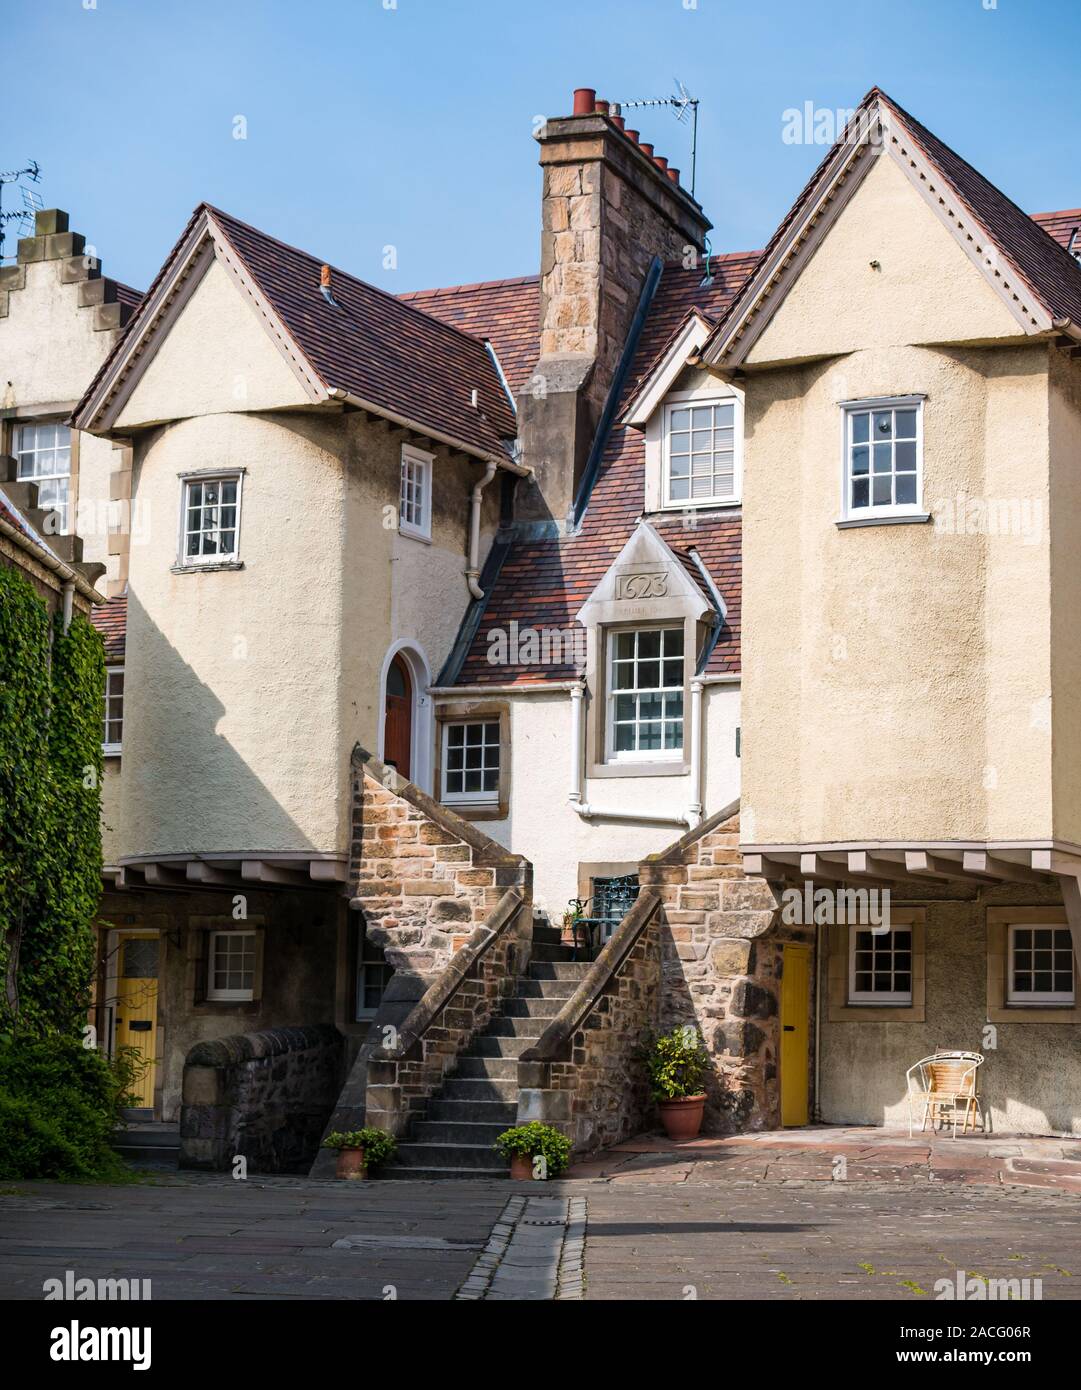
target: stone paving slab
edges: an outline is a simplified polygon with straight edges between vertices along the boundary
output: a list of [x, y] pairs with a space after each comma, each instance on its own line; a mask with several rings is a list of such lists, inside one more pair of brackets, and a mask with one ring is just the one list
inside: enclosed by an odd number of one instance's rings
[[569, 1180], [604, 1180], [618, 1184], [645, 1180], [662, 1185], [706, 1183], [871, 1181], [913, 1186], [933, 1184], [1053, 1187], [1081, 1193], [1081, 1141], [1052, 1137], [967, 1135], [952, 1139], [945, 1133], [915, 1135], [878, 1128], [812, 1126], [804, 1128], [674, 1142], [659, 1134], [644, 1134], [573, 1164], [566, 1175]]
[[43, 1282], [72, 1269], [79, 1278], [151, 1278], [153, 1299], [199, 1298], [382, 1299], [391, 1285], [399, 1298], [449, 1299], [462, 1283], [506, 1201], [510, 1183], [393, 1184], [250, 1180], [244, 1183], [209, 1174], [201, 1182], [161, 1180], [145, 1185], [83, 1187], [42, 1183], [9, 1185], [0, 1190], [0, 1299], [41, 1299]]

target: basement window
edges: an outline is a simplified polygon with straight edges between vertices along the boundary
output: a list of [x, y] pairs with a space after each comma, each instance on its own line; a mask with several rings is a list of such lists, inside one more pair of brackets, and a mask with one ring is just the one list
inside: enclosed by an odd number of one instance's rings
[[402, 445], [401, 454], [399, 517], [399, 529], [401, 534], [428, 541], [431, 535], [431, 485], [433, 456], [410, 445]]
[[1009, 966], [1007, 1004], [1022, 1006], [1051, 1005], [1072, 1006], [1075, 1000], [1074, 962], [1071, 932], [1068, 927], [1048, 925], [1016, 926], [1009, 927]]
[[394, 973], [394, 968], [386, 963], [383, 950], [371, 942], [366, 931], [361, 927], [358, 933], [355, 1014], [356, 1021], [367, 1021], [375, 1017], [387, 985]]
[[124, 684], [124, 667], [114, 666], [106, 669], [104, 705], [103, 750], [106, 756], [115, 756], [121, 754], [123, 723]]
[[921, 517], [922, 471], [922, 397], [912, 397], [846, 403], [844, 407], [844, 519], [849, 520], [914, 516]]
[[207, 999], [213, 1001], [249, 1001], [253, 1000], [256, 966], [256, 932], [229, 930], [211, 932], [208, 947], [208, 976]]
[[855, 927], [849, 928], [849, 989], [848, 1000], [849, 1004], [894, 1005], [912, 1005], [912, 930], [908, 925], [881, 932]]

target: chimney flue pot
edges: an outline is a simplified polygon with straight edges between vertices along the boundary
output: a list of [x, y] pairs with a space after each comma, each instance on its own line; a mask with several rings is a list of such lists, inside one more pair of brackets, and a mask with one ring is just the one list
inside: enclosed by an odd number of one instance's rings
[[669, 166], [665, 171], [669, 179], [674, 183], [678, 185], [680, 182], [680, 170], [673, 166]]
[[580, 88], [574, 90], [573, 99], [573, 115], [585, 115], [592, 114], [595, 108], [596, 92], [594, 88]]
[[639, 142], [639, 132], [634, 129], [625, 130], [626, 137], [636, 144]]
[[640, 142], [639, 147], [645, 155], [651, 159], [653, 158], [653, 147], [652, 143], [646, 142]]
[[609, 114], [609, 101], [599, 99], [595, 101], [594, 110], [595, 114], [605, 115]]

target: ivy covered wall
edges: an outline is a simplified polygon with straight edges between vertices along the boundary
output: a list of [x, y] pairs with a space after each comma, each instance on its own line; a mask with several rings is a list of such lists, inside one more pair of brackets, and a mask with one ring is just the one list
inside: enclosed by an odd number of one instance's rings
[[101, 638], [86, 617], [76, 612], [65, 635], [60, 612], [50, 621], [45, 603], [19, 569], [0, 567], [0, 979], [0, 1031], [41, 1036], [76, 1032], [85, 1020], [94, 963], [94, 917], [101, 890], [100, 814], [104, 659]]

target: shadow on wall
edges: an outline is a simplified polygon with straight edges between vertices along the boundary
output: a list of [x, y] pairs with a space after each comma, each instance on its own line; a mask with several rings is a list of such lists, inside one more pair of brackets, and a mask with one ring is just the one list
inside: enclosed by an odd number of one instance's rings
[[[259, 642], [271, 640], [264, 615], [248, 624], [242, 604], [222, 613], [215, 598], [199, 596], [197, 626], [186, 613], [177, 622], [200, 646], [208, 667], [221, 677], [213, 687], [201, 679], [151, 618], [133, 590], [128, 603], [127, 705], [125, 715], [120, 855], [246, 851], [335, 851], [341, 848], [330, 832], [317, 844], [289, 809], [324, 802], [318, 823], [334, 828], [346, 778], [344, 760], [336, 780], [330, 776], [336, 760], [335, 729], [311, 717], [310, 670], [304, 660], [271, 665], [258, 650]], [[246, 719], [252, 751], [276, 779], [272, 788], [218, 728], [227, 715], [234, 724]], [[209, 579], [253, 581], [241, 575], [177, 576], [177, 582], [203, 585]], [[327, 772], [319, 777], [316, 744]]]

